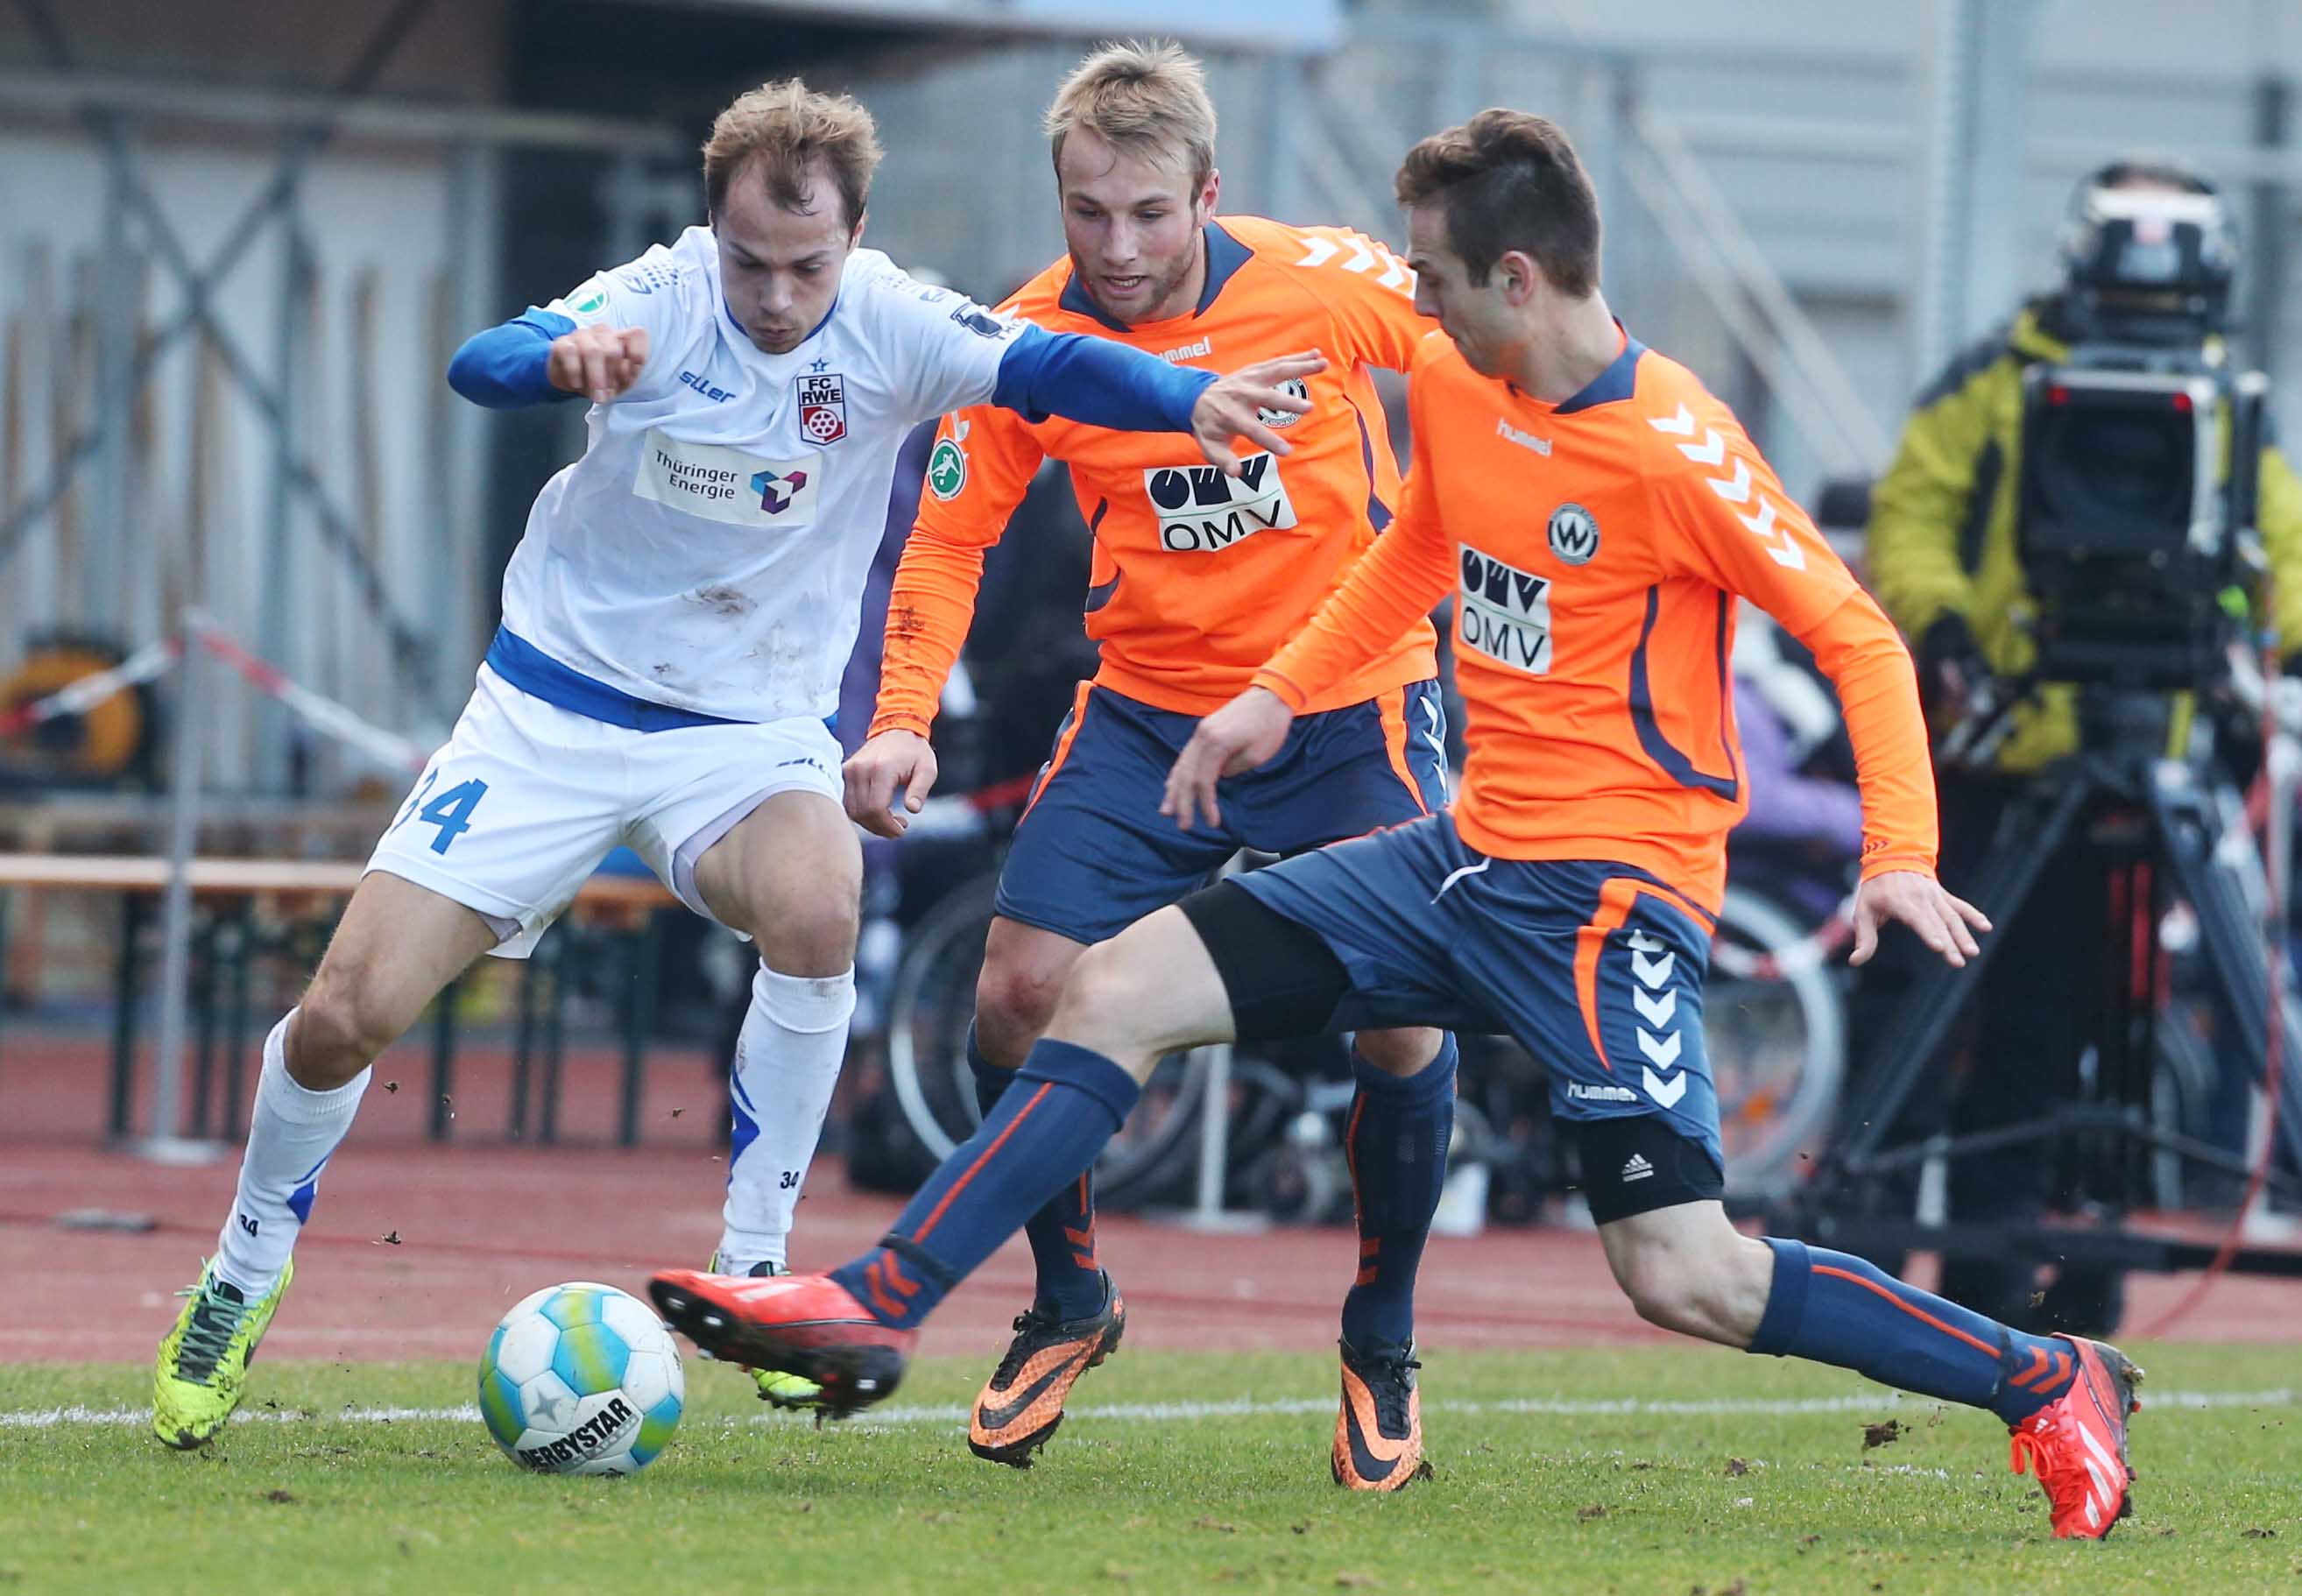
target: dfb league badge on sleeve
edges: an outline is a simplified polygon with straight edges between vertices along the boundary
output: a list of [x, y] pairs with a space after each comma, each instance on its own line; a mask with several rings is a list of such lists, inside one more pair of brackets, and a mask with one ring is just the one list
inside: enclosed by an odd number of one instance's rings
[[800, 428], [810, 441], [819, 445], [829, 445], [846, 436], [844, 378], [838, 372], [802, 375], [798, 380]]

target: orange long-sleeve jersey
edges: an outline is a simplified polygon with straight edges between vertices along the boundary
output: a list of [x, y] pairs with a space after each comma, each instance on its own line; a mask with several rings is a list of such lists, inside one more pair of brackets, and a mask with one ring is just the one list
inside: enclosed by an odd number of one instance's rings
[[1789, 497], [1730, 413], [1688, 370], [1626, 338], [1621, 356], [1578, 396], [1551, 406], [1471, 370], [1442, 333], [1426, 339], [1411, 372], [1412, 462], [1399, 517], [1347, 584], [1255, 678], [1298, 709], [1357, 668], [1451, 591], [1458, 592], [1456, 671], [1466, 710], [1468, 757], [1454, 820], [1469, 847], [1505, 860], [1600, 859], [1642, 867], [1715, 913], [1724, 890], [1726, 836], [1748, 807], [1728, 674], [1738, 594], [1760, 606], [1807, 645], [1837, 689], [1856, 756], [1865, 819], [1863, 876], [1935, 866], [1936, 796], [1911, 660], [1893, 626]]
[[[1250, 216], [1223, 216], [1206, 227], [1207, 283], [1189, 314], [1130, 328], [1105, 320], [1063, 259], [1024, 286], [1001, 307], [1050, 331], [1101, 334], [1179, 363], [1222, 371], [1317, 347], [1330, 365], [1306, 382], [1309, 415], [1265, 414], [1292, 447], [1284, 458], [1254, 450], [1237, 480], [1206, 464], [1187, 435], [1114, 432], [1054, 417], [1039, 423], [988, 405], [945, 417], [931, 456], [921, 508], [893, 583], [873, 735], [895, 727], [926, 734], [971, 620], [985, 552], [1000, 536], [1045, 458], [1065, 460], [1094, 542], [1084, 623], [1101, 650], [1096, 682], [1159, 709], [1204, 715], [1247, 687], [1254, 672], [1332, 591], [1390, 520], [1400, 483], [1369, 367], [1406, 370], [1431, 323], [1413, 310], [1411, 274], [1382, 246], [1342, 229], [1295, 227]], [[1435, 674], [1435, 634], [1419, 617], [1311, 697], [1314, 710], [1348, 705]]]

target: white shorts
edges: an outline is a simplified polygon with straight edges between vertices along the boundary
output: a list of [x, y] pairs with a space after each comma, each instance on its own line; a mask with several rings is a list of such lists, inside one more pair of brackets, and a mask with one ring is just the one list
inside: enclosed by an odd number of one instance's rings
[[821, 721], [804, 718], [643, 732], [597, 721], [524, 693], [483, 664], [475, 690], [447, 743], [434, 754], [365, 866], [401, 877], [475, 911], [499, 932], [498, 956], [524, 959], [609, 851], [627, 844], [687, 907], [710, 920], [693, 879], [700, 856], [773, 794], [802, 789], [842, 803], [841, 747]]

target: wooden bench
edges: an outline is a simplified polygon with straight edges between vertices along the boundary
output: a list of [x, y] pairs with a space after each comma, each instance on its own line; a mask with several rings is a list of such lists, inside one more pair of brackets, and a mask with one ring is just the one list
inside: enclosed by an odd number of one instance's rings
[[[623, 1004], [623, 1052], [618, 1140], [636, 1146], [647, 1042], [654, 1028], [660, 938], [655, 912], [679, 901], [652, 876], [595, 875], [584, 884], [556, 931], [541, 944], [523, 977], [511, 1088], [509, 1133], [549, 1143], [557, 1140], [567, 971], [601, 940], [621, 955], [628, 994]], [[251, 927], [256, 904], [328, 903], [330, 909], [349, 900], [365, 869], [355, 861], [201, 857], [189, 864], [189, 886], [204, 913], [195, 924], [194, 968], [210, 977], [192, 992], [196, 1047], [189, 1098], [197, 1132], [236, 1135], [242, 1114], [239, 1064], [247, 1042], [249, 967], [256, 957], [287, 951], [294, 933], [266, 946]], [[85, 893], [117, 895], [122, 906], [115, 974], [108, 1130], [115, 1138], [130, 1136], [146, 932], [171, 875], [167, 860], [156, 856], [0, 853], [0, 966], [4, 966], [9, 898], [13, 894]], [[435, 1140], [449, 1137], [456, 1044], [455, 1003], [460, 978], [434, 1004], [430, 1131]], [[221, 1124], [212, 1119], [220, 1047], [225, 1055]]]

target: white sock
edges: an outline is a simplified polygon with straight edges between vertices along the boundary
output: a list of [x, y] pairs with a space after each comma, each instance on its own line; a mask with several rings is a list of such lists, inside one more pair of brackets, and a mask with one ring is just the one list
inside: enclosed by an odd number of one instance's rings
[[287, 1034], [294, 1010], [268, 1034], [233, 1210], [219, 1237], [215, 1272], [252, 1302], [269, 1293], [287, 1264], [298, 1234], [309, 1214], [318, 1176], [350, 1127], [372, 1073], [372, 1066], [340, 1088], [323, 1091], [307, 1089], [289, 1076], [285, 1054]]
[[779, 973], [761, 965], [753, 981], [752, 1001], [736, 1047], [732, 1076], [734, 1130], [719, 1263], [722, 1273], [744, 1273], [761, 1261], [786, 1267], [787, 1235], [844, 1059], [856, 996], [853, 970], [831, 978], [800, 978]]

